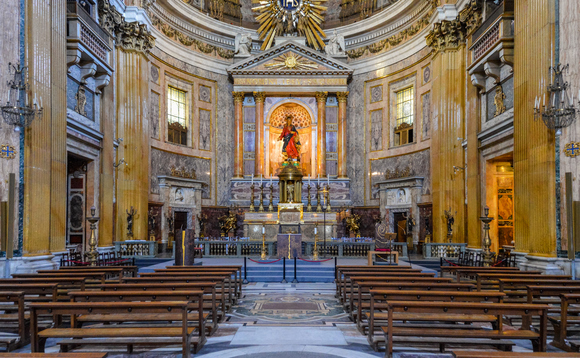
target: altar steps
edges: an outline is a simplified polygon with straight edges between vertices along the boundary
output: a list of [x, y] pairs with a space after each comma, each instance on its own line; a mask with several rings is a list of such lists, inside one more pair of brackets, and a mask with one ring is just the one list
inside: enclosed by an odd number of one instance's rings
[[[323, 283], [327, 283], [334, 282], [335, 274], [334, 265], [322, 265], [318, 263], [299, 262], [296, 267], [296, 273], [298, 282]], [[260, 264], [249, 266], [247, 268], [247, 280], [250, 282], [281, 282], [283, 278], [283, 266], [281, 261], [273, 264]], [[293, 260], [286, 261], [286, 281], [291, 283], [294, 279], [294, 264]]]

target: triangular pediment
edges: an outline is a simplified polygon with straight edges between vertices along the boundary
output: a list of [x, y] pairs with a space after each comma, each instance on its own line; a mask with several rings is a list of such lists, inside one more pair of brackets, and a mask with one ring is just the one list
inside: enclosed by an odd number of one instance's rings
[[234, 77], [243, 76], [253, 76], [257, 75], [264, 76], [331, 76], [350, 77], [354, 71], [345, 63], [327, 56], [293, 41], [289, 41], [274, 47], [260, 54], [255, 55], [235, 64], [228, 69], [228, 73]]

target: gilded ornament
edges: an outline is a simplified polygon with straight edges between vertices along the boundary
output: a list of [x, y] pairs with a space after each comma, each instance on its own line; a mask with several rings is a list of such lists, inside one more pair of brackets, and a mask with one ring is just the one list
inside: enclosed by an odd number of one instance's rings
[[580, 142], [571, 142], [567, 144], [566, 143], [564, 150], [565, 156], [572, 158], [574, 158], [580, 155]]
[[339, 103], [346, 103], [350, 92], [348, 91], [344, 92], [338, 92], [336, 93], [337, 97]]
[[393, 170], [388, 169], [385, 173], [385, 179], [387, 180], [405, 178], [414, 175], [413, 170], [409, 167], [404, 168], [406, 169], [401, 170], [397, 169]]
[[1, 147], [0, 152], [0, 158], [11, 160], [11, 159], [15, 159], [17, 153], [12, 145], [7, 144], [3, 144]]
[[496, 108], [495, 114], [493, 115], [497, 116], [505, 112], [506, 111], [506, 107], [504, 101], [506, 97], [506, 96], [501, 85], [496, 86], [496, 92], [494, 98], [494, 104]]
[[261, 103], [265, 102], [266, 94], [265, 92], [253, 92], [253, 95], [256, 103], [262, 102]]
[[328, 96], [328, 92], [324, 91], [325, 92], [317, 92], [315, 93], [316, 101], [319, 102], [326, 102]]
[[234, 99], [234, 103], [241, 103], [243, 102], [245, 97], [245, 93], [243, 92], [232, 92], [232, 95]]
[[266, 64], [265, 67], [271, 70], [278, 70], [282, 69], [291, 70], [313, 70], [318, 68], [317, 64], [313, 62], [305, 60], [302, 56], [297, 56], [293, 53], [288, 53], [281, 55], [273, 60], [274, 62]]
[[259, 39], [264, 40], [261, 50], [268, 50], [272, 45], [275, 37], [286, 35], [293, 36], [297, 34], [306, 37], [307, 43], [312, 47], [318, 50], [326, 48], [323, 39], [327, 37], [322, 28], [322, 24], [324, 20], [323, 12], [327, 10], [327, 7], [322, 5], [328, 0], [252, 0], [252, 4], [260, 4], [251, 10], [258, 13], [256, 19], [260, 25], [258, 32], [260, 35]]
[[192, 169], [188, 171], [185, 167], [179, 168], [174, 167], [176, 166], [171, 166], [170, 168], [171, 174], [172, 175], [170, 176], [183, 178], [196, 180], [197, 178], [195, 169], [192, 168]]

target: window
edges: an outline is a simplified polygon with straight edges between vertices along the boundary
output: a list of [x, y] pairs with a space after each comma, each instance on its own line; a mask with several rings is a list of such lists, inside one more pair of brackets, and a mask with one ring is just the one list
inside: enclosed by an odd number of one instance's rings
[[173, 87], [168, 87], [168, 141], [176, 144], [187, 145], [186, 109], [186, 92], [185, 92]]
[[395, 139], [395, 146], [398, 146], [414, 142], [414, 87], [409, 87], [409, 88], [396, 92], [396, 116]]

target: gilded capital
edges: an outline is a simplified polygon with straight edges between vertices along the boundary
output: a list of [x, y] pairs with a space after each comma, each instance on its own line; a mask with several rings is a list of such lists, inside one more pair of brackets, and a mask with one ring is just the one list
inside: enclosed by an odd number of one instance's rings
[[315, 96], [318, 103], [319, 102], [326, 102], [328, 96], [328, 92], [324, 91], [326, 92], [316, 92]]
[[253, 92], [253, 95], [255, 99], [256, 104], [257, 103], [261, 103], [265, 102], [266, 97], [266, 93], [264, 92]]
[[346, 103], [349, 95], [349, 91], [345, 91], [347, 92], [337, 92], [337, 98], [339, 103]]
[[464, 44], [467, 39], [482, 23], [482, 8], [479, 0], [471, 0], [468, 4], [459, 14], [456, 19], [449, 21], [445, 20], [439, 23], [435, 23], [432, 29], [426, 37], [426, 41], [427, 45], [436, 51], [444, 51], [450, 49], [455, 49]]
[[148, 30], [146, 25], [138, 22], [127, 22], [119, 11], [114, 6], [110, 4], [109, 0], [98, 1], [99, 5], [98, 9], [99, 13], [100, 26], [110, 34], [115, 39], [116, 45], [126, 50], [147, 53], [155, 46], [155, 39]]
[[245, 93], [243, 92], [232, 92], [232, 95], [234, 99], [234, 103], [241, 103], [243, 102], [245, 97]]

